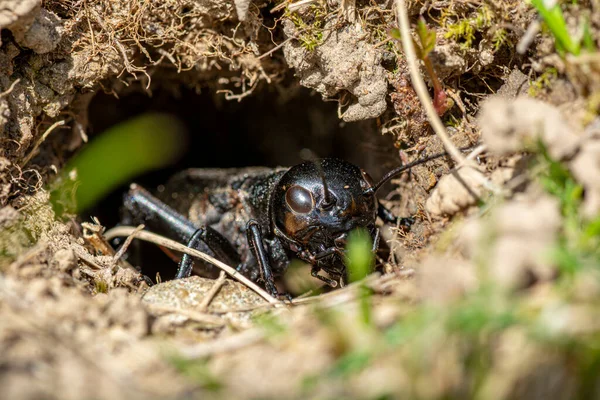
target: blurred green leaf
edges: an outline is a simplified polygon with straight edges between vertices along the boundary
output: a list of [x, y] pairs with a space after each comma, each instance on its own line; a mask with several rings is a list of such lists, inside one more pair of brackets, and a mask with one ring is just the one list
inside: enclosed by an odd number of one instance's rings
[[499, 331], [517, 323], [518, 319], [512, 310], [506, 305], [503, 307], [494, 306], [489, 298], [485, 296], [478, 298], [476, 296], [455, 309], [450, 313], [448, 321], [448, 330], [455, 331], [461, 334], [470, 334], [477, 335], [484, 331]]
[[545, 166], [540, 176], [541, 182], [545, 189], [551, 194], [557, 197], [561, 202], [562, 209], [565, 216], [572, 216], [578, 214], [579, 205], [583, 195], [583, 187], [577, 183], [566, 166], [556, 160], [552, 159], [543, 143], [540, 141], [537, 146], [538, 154], [538, 158], [537, 162]]
[[145, 114], [114, 126], [100, 135], [69, 161], [58, 178], [51, 186], [51, 202], [58, 217], [66, 213], [78, 213], [92, 206], [112, 190], [145, 172], [163, 167], [173, 162], [182, 154], [186, 141], [185, 130], [181, 122], [174, 117], [163, 114]]
[[368, 365], [371, 360], [373, 355], [371, 353], [363, 351], [353, 351], [355, 352], [350, 352], [344, 355], [339, 359], [330, 372], [332, 376], [339, 377], [347, 377], [352, 375], [358, 372], [363, 369]]
[[350, 232], [346, 249], [346, 264], [348, 268], [349, 278], [350, 282], [355, 282], [364, 279], [371, 271], [374, 261], [374, 255], [372, 251], [372, 240], [370, 235], [365, 229], [357, 229]]
[[541, 167], [540, 181], [547, 192], [556, 197], [560, 202], [562, 214], [564, 218], [562, 229], [557, 244], [549, 254], [549, 259], [562, 271], [561, 279], [566, 280], [572, 279], [582, 269], [590, 267], [598, 267], [600, 263], [600, 217], [590, 219], [586, 218], [581, 214], [580, 209], [584, 194], [584, 187], [576, 181], [564, 163], [552, 159], [544, 145], [540, 141], [538, 148], [536, 162]]
[[397, 346], [404, 345], [423, 334], [427, 327], [431, 326], [436, 322], [440, 321], [441, 316], [439, 310], [423, 306], [416, 311], [409, 314], [400, 321], [391, 326], [385, 333], [385, 338], [388, 344], [392, 346]]
[[589, 223], [585, 228], [584, 232], [584, 236], [587, 238], [598, 238], [600, 235], [600, 216], [599, 216], [589, 222]]
[[280, 320], [279, 316], [269, 313], [263, 313], [255, 316], [253, 320], [259, 326], [264, 330], [269, 337], [275, 337], [279, 335], [282, 335], [288, 332], [288, 327]]
[[566, 243], [563, 243], [559, 246], [551, 250], [550, 256], [553, 261], [557, 265], [561, 272], [567, 276], [572, 276], [583, 267], [577, 255], [568, 248]]
[[593, 36], [591, 30], [590, 25], [589, 18], [586, 18], [583, 25], [583, 35], [582, 39], [583, 47], [584, 47], [586, 51], [591, 53], [596, 51], [596, 44]]
[[[346, 249], [346, 259], [345, 263], [348, 269], [348, 274], [350, 282], [356, 282], [365, 278], [372, 270], [374, 263], [374, 255], [372, 249], [372, 239], [369, 233], [364, 229], [357, 229], [350, 232]], [[361, 315], [364, 323], [367, 325], [371, 325], [371, 306], [370, 299], [371, 293], [370, 289], [363, 285], [359, 289], [361, 293], [360, 298]]]
[[187, 359], [183, 357], [175, 355], [166, 358], [175, 369], [206, 390], [213, 392], [219, 392], [224, 386], [222, 383], [210, 370], [205, 359]]

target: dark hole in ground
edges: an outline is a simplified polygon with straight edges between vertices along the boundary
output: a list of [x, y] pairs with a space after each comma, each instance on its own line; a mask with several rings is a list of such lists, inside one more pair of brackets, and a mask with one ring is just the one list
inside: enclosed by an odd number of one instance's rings
[[[392, 145], [392, 137], [383, 137], [378, 133], [375, 120], [343, 125], [337, 115], [337, 102], [322, 102], [320, 96], [302, 88], [292, 89], [283, 93], [272, 90], [265, 90], [238, 103], [224, 100], [221, 95], [215, 95], [206, 91], [201, 94], [182, 88], [176, 96], [173, 91], [156, 90], [151, 97], [141, 93], [130, 94], [117, 99], [110, 95], [98, 94], [90, 105], [89, 121], [91, 138], [112, 126], [142, 113], [157, 112], [173, 114], [185, 124], [189, 132], [189, 149], [179, 162], [167, 168], [138, 177], [134, 181], [153, 191], [173, 174], [181, 169], [208, 167], [226, 168], [252, 166], [290, 166], [301, 162], [300, 149], [309, 148], [321, 157], [340, 157], [361, 166], [376, 179], [400, 161]], [[153, 279], [159, 271], [163, 280], [170, 279], [176, 271], [176, 265], [154, 246], [144, 246], [142, 260], [133, 260], [144, 268], [143, 273]], [[111, 227], [119, 222], [119, 210], [129, 182], [115, 191], [82, 217], [86, 221], [92, 216], [98, 217], [103, 225]]]

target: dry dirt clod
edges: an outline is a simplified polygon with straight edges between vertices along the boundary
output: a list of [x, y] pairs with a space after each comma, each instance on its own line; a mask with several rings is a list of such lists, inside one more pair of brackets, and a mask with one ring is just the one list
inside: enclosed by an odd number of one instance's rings
[[247, 19], [248, 10], [250, 6], [251, 2], [251, 0], [235, 0], [235, 4], [237, 15], [239, 20], [243, 22]]
[[106, 295], [93, 297], [75, 288], [64, 285], [59, 279], [34, 279], [26, 282], [0, 276], [0, 312], [2, 316], [0, 326], [0, 347], [3, 365], [8, 369], [0, 377], [4, 395], [22, 399], [45, 398], [57, 398], [77, 400], [85, 398], [112, 399], [152, 398], [150, 396], [177, 396], [174, 392], [190, 390], [190, 386], [184, 383], [151, 344], [142, 340], [148, 335], [148, 315], [138, 298], [122, 290], [116, 290]]
[[56, 265], [57, 269], [63, 272], [68, 272], [77, 267], [77, 258], [72, 249], [63, 249], [56, 251], [52, 260]]
[[390, 91], [390, 98], [396, 114], [400, 117], [402, 122], [399, 126], [398, 141], [398, 145], [402, 142], [411, 143], [421, 140], [429, 134], [431, 130], [426, 114], [410, 81], [407, 64], [405, 60], [399, 60], [399, 70], [394, 74], [390, 74], [390, 83], [394, 89]]
[[459, 240], [470, 259], [480, 259], [489, 270], [492, 278], [500, 284], [507, 287], [518, 288], [527, 285], [531, 279], [545, 281], [554, 277], [555, 270], [551, 262], [547, 257], [547, 251], [555, 243], [561, 224], [561, 216], [558, 200], [545, 194], [534, 193], [532, 188], [529, 192], [494, 209], [489, 219], [471, 219], [464, 225], [459, 234]]
[[35, 18], [32, 24], [25, 29], [15, 28], [11, 29], [17, 42], [22, 46], [30, 49], [39, 54], [48, 53], [55, 49], [62, 37], [63, 29], [61, 20], [56, 14], [41, 8], [39, 13]]
[[459, 45], [456, 43], [447, 43], [445, 44], [436, 45], [430, 56], [432, 62], [435, 66], [440, 79], [446, 79], [450, 77], [459, 75], [465, 72], [469, 66], [467, 58], [463, 55]]
[[6, 206], [0, 209], [0, 229], [4, 229], [9, 227], [13, 225], [21, 219], [21, 214], [17, 210], [10, 206]]
[[0, 11], [0, 29], [4, 29], [7, 28], [11, 30], [26, 30], [33, 22], [37, 13], [40, 9], [41, 4], [41, 0], [6, 0], [2, 2], [2, 8]]
[[585, 194], [582, 211], [586, 216], [591, 218], [600, 214], [600, 138], [591, 138], [582, 143], [580, 151], [570, 163], [570, 168], [574, 176], [585, 188]]
[[[381, 66], [382, 56], [381, 50], [376, 48], [367, 41], [368, 34], [363, 29], [360, 24], [353, 24], [338, 28], [336, 18], [332, 18], [325, 23], [323, 30], [323, 41], [316, 49], [310, 50], [306, 48], [297, 40], [291, 40], [284, 45], [283, 49], [286, 60], [290, 66], [294, 68], [302, 86], [314, 89], [326, 98], [330, 98], [340, 94], [348, 93], [352, 95], [345, 101], [349, 104], [340, 117], [345, 121], [356, 121], [378, 117], [386, 110], [387, 82], [385, 69]], [[302, 34], [291, 20], [283, 20], [284, 32], [288, 38], [294, 38]]]
[[420, 294], [425, 301], [431, 303], [441, 306], [446, 306], [457, 300], [462, 298], [466, 292], [474, 290], [478, 285], [478, 281], [475, 268], [470, 261], [438, 256], [429, 256], [423, 263], [417, 273], [417, 280]]
[[575, 124], [580, 121], [571, 122], [567, 120], [558, 108], [537, 100], [522, 97], [512, 100], [495, 97], [484, 103], [479, 117], [482, 131], [482, 138], [490, 151], [501, 155], [505, 155], [533, 148], [537, 145], [537, 140], [541, 140], [551, 157], [558, 161], [569, 159], [567, 164], [577, 181], [583, 185], [586, 190], [582, 212], [588, 217], [592, 217], [600, 213], [600, 186], [597, 179], [600, 174], [600, 140], [594, 123], [588, 127], [585, 133]]
[[477, 203], [484, 192], [484, 188], [482, 184], [485, 176], [478, 170], [471, 167], [464, 167], [457, 170], [453, 170], [441, 179], [429, 198], [427, 200], [425, 206], [426, 211], [434, 216], [452, 215], [464, 209]]
[[[238, 309], [245, 309], [264, 304], [264, 300], [254, 292], [238, 282], [226, 279], [222, 286], [205, 309], [201, 309], [206, 296], [210, 293], [216, 281], [196, 276], [192, 277], [164, 282], [151, 287], [142, 297], [142, 301], [149, 305], [165, 306], [173, 310], [178, 310], [224, 314], [225, 319], [230, 323], [237, 326], [250, 326], [249, 312], [230, 312]], [[179, 325], [188, 319], [184, 312], [178, 315], [176, 311], [166, 317], [167, 321], [160, 322], [162, 329], [169, 325]]]
[[500, 155], [505, 155], [528, 149], [536, 145], [538, 139], [542, 140], [550, 155], [556, 160], [560, 160], [573, 154], [577, 149], [580, 143], [581, 137], [579, 128], [571, 124], [563, 117], [558, 109], [541, 101], [523, 97], [512, 100], [497, 97], [493, 97], [483, 103], [479, 117], [483, 141], [491, 152]]
[[528, 87], [528, 82], [529, 78], [522, 72], [518, 69], [514, 68], [511, 72], [506, 78], [504, 83], [500, 89], [498, 90], [496, 94], [501, 97], [508, 98], [514, 98], [526, 92], [526, 90]]

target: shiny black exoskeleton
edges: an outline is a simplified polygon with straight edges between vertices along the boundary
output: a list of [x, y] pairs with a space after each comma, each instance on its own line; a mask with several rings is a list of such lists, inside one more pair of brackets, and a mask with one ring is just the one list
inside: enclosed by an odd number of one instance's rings
[[[343, 263], [343, 253], [348, 233], [357, 228], [366, 228], [372, 235], [376, 249], [379, 238], [379, 233], [375, 226], [378, 206], [374, 193], [369, 191], [373, 189], [373, 181], [365, 172], [350, 163], [336, 159], [325, 159], [319, 165], [315, 162], [308, 162], [292, 167], [280, 178], [271, 195], [269, 214], [271, 218], [270, 230], [282, 242], [284, 246], [294, 252], [297, 256], [313, 265], [312, 274], [333, 286], [345, 276], [345, 267]], [[318, 275], [319, 270], [325, 270], [333, 279]]]
[[[353, 164], [337, 159], [328, 159], [303, 163], [290, 168], [200, 169], [187, 170], [174, 176], [156, 197], [133, 183], [125, 199], [126, 223], [144, 223], [150, 230], [162, 230], [191, 247], [208, 253], [230, 265], [254, 281], [261, 281], [272, 295], [278, 295], [273, 278], [286, 271], [291, 256], [295, 256], [312, 264], [312, 275], [335, 287], [346, 277], [343, 253], [348, 233], [358, 227], [369, 230], [373, 239], [373, 252], [378, 249], [379, 231], [374, 224], [378, 215], [387, 223], [396, 220], [390, 212], [378, 204], [375, 194], [377, 189], [393, 176], [417, 164], [444, 155], [439, 154], [392, 170], [375, 185], [368, 174]], [[192, 270], [192, 259], [184, 254], [175, 278], [189, 277]], [[203, 271], [210, 273], [212, 266], [204, 264]], [[329, 277], [319, 274], [322, 269]]]

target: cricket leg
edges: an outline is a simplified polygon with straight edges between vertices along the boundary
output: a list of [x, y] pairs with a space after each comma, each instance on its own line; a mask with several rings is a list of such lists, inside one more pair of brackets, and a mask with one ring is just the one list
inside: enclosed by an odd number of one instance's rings
[[262, 278], [266, 289], [272, 296], [277, 297], [280, 295], [276, 289], [274, 278], [267, 254], [263, 244], [263, 238], [259, 223], [254, 220], [250, 220], [247, 224], [247, 238], [249, 246], [258, 263]]
[[[162, 230], [182, 242], [188, 243], [188, 247], [203, 251], [206, 246], [212, 251], [217, 259], [235, 267], [240, 263], [240, 258], [232, 244], [218, 232], [207, 226], [197, 227], [184, 216], [178, 213], [170, 207], [162, 202], [140, 186], [133, 184], [125, 199], [125, 207], [133, 219], [148, 224], [150, 228]], [[193, 261], [189, 255], [184, 254], [178, 268], [176, 279], [191, 276]]]
[[164, 203], [136, 184], [132, 184], [129, 191], [125, 196], [124, 203], [124, 207], [127, 214], [127, 222], [131, 222], [134, 224], [143, 223], [151, 229], [166, 233], [176, 240], [184, 242], [189, 240], [198, 228], [184, 216], [180, 214]]
[[316, 278], [324, 282], [329, 286], [334, 288], [338, 286], [338, 282], [336, 280], [332, 279], [329, 278], [319, 274], [321, 270], [320, 266], [313, 265], [311, 269], [311, 276]]
[[381, 237], [381, 233], [379, 228], [375, 228], [375, 233], [373, 238], [372, 249], [372, 253], [375, 254], [376, 254], [379, 248], [380, 241]]
[[[206, 244], [214, 253], [217, 259], [235, 268], [239, 265], [241, 261], [239, 255], [236, 251], [233, 246], [225, 237], [215, 230], [207, 226], [203, 226], [196, 230], [188, 242], [187, 246], [194, 249], [200, 250], [201, 243]], [[186, 277], [191, 275], [193, 264], [192, 255], [184, 254], [179, 265], [175, 280]]]
[[414, 218], [402, 218], [398, 219], [391, 211], [381, 204], [378, 204], [378, 216], [386, 223], [396, 225], [399, 219], [400, 227], [410, 228], [415, 221]]

